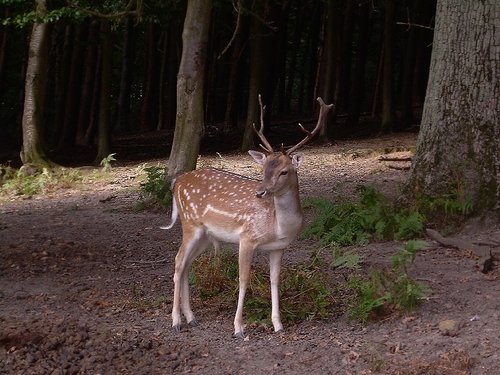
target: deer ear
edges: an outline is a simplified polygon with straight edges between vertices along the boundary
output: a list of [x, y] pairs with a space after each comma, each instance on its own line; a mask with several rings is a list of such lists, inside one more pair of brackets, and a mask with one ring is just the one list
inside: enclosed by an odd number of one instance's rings
[[292, 163], [297, 170], [303, 162], [303, 155], [301, 154], [294, 154], [292, 157]]
[[263, 165], [265, 161], [267, 156], [263, 153], [258, 151], [250, 150], [248, 152], [256, 162], [262, 165]]

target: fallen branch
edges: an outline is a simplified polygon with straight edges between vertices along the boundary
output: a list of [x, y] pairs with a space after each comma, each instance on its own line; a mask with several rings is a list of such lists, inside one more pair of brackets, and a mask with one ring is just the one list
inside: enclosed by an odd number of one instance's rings
[[491, 253], [491, 248], [482, 247], [474, 244], [465, 240], [456, 239], [442, 236], [439, 232], [431, 229], [426, 229], [426, 232], [429, 237], [445, 247], [458, 248], [456, 249], [467, 251], [472, 251], [478, 258], [478, 266], [482, 273], [486, 273], [490, 271], [493, 267], [494, 263], [494, 259]]
[[379, 161], [383, 161], [400, 162], [410, 162], [412, 161], [412, 157], [387, 157], [381, 156], [380, 158], [379, 156]]

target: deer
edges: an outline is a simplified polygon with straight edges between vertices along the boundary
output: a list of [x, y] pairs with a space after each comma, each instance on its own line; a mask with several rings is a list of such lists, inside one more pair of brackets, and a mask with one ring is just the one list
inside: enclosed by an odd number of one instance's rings
[[253, 129], [262, 142], [260, 146], [264, 152], [250, 150], [248, 152], [255, 162], [261, 165], [263, 170], [263, 177], [261, 181], [226, 171], [212, 168], [194, 170], [178, 176], [173, 182], [171, 223], [161, 229], [172, 229], [179, 216], [182, 227], [182, 242], [175, 258], [174, 289], [172, 312], [172, 326], [175, 332], [181, 332], [181, 310], [188, 325], [195, 327], [199, 325], [191, 308], [188, 275], [194, 259], [199, 255], [212, 243], [216, 248], [220, 242], [238, 244], [239, 290], [237, 305], [234, 321], [234, 337], [245, 338], [243, 315], [243, 308], [246, 290], [249, 282], [252, 259], [256, 251], [267, 251], [269, 255], [269, 263], [272, 307], [271, 316], [274, 332], [283, 331], [279, 307], [279, 283], [281, 264], [284, 250], [295, 238], [303, 227], [303, 213], [301, 205], [297, 172], [303, 161], [302, 153], [293, 153], [312, 139], [324, 125], [326, 117], [333, 104], [327, 105], [319, 97], [320, 111], [315, 128], [310, 132], [299, 123], [301, 130], [306, 133], [305, 137], [295, 145], [285, 151], [283, 145], [280, 151], [275, 151], [264, 135], [264, 120], [265, 107], [259, 94], [260, 112], [260, 130], [253, 123]]

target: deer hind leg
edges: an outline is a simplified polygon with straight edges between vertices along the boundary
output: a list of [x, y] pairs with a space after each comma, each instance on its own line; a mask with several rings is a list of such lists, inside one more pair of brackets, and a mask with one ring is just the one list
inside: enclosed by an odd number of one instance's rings
[[281, 263], [284, 250], [274, 250], [269, 253], [270, 275], [271, 292], [272, 302], [272, 312], [271, 317], [275, 332], [283, 330], [283, 326], [281, 322], [280, 316], [279, 303], [279, 282]]
[[249, 242], [243, 241], [240, 242], [239, 253], [239, 290], [238, 303], [234, 321], [234, 336], [240, 338], [244, 338], [243, 311], [244, 300], [250, 277], [250, 272], [253, 255], [255, 250], [255, 246]]
[[198, 325], [190, 306], [190, 297], [188, 276], [192, 263], [197, 256], [205, 250], [209, 243], [208, 239], [204, 232], [203, 228], [199, 227], [194, 230], [185, 230], [183, 233], [183, 242], [177, 254], [175, 261], [174, 286], [174, 296], [172, 312], [172, 325], [175, 331], [179, 332], [181, 328], [181, 310], [187, 321], [190, 325], [194, 326]]

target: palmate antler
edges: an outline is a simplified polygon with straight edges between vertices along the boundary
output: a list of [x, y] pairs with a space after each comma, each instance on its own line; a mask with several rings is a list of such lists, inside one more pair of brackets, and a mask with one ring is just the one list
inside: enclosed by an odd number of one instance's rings
[[[306, 137], [294, 146], [283, 152], [289, 156], [295, 151], [311, 140], [321, 129], [324, 126], [327, 114], [333, 106], [333, 104], [326, 105], [322, 98], [318, 96], [317, 100], [320, 105], [320, 111], [317, 124], [311, 133], [306, 129], [300, 123], [298, 124], [302, 131], [306, 133]], [[253, 126], [254, 130], [259, 137], [262, 142], [263, 143], [259, 145], [268, 153], [273, 153], [274, 151], [268, 140], [265, 137], [263, 133], [264, 127], [264, 115], [266, 107], [262, 103], [261, 95], [258, 96], [261, 112], [260, 120], [261, 122], [260, 130], [257, 129], [254, 123]]]

